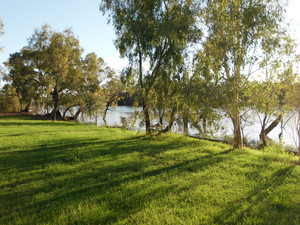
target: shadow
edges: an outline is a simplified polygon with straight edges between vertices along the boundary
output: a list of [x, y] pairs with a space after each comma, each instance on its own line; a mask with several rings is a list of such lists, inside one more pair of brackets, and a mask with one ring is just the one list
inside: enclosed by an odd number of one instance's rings
[[[291, 174], [295, 168], [295, 166], [287, 166], [284, 168], [280, 168], [274, 172], [268, 180], [260, 182], [260, 184], [255, 187], [243, 197], [237, 200], [228, 203], [228, 207], [225, 209], [220, 211], [218, 215], [213, 218], [214, 224], [242, 224], [249, 221], [247, 217], [250, 213], [251, 209], [255, 207], [261, 207], [260, 210], [263, 211], [267, 210], [264, 205], [260, 205], [268, 198], [269, 194], [282, 184]], [[287, 211], [287, 214], [290, 209], [284, 209], [284, 207], [281, 208], [275, 207], [275, 211], [280, 210]], [[264, 220], [259, 223], [265, 224], [269, 224], [269, 220]], [[255, 217], [259, 217], [258, 213]], [[255, 223], [253, 220], [251, 223]], [[247, 207], [244, 206], [247, 205]]]
[[[44, 209], [48, 207], [56, 210], [50, 212], [57, 217], [62, 210], [67, 207], [78, 204], [91, 196], [97, 196], [97, 201], [102, 202], [106, 202], [106, 206], [112, 213], [98, 220], [97, 223], [104, 224], [112, 224], [122, 217], [127, 217], [137, 212], [143, 208], [148, 201], [159, 198], [163, 198], [171, 193], [175, 193], [179, 194], [189, 188], [188, 186], [179, 188], [177, 185], [165, 183], [158, 188], [136, 186], [134, 190], [127, 188], [127, 184], [134, 182], [137, 183], [145, 179], [148, 180], [154, 177], [158, 177], [166, 173], [171, 176], [175, 172], [177, 176], [187, 171], [189, 172], [203, 169], [209, 166], [213, 166], [229, 158], [228, 154], [233, 150], [229, 150], [215, 154], [210, 154], [190, 160], [185, 160], [179, 163], [174, 162], [174, 165], [166, 166], [145, 172], [144, 169], [149, 167], [150, 163], [141, 161], [135, 162], [133, 161], [115, 166], [107, 166], [103, 165], [93, 169], [98, 165], [94, 164], [89, 165], [91, 169], [86, 172], [82, 172], [80, 175], [76, 174], [67, 179], [56, 182], [54, 186], [50, 185], [25, 192], [20, 192], [16, 191], [4, 197], [10, 199], [14, 202], [18, 195], [28, 198], [32, 197], [37, 194], [47, 192], [53, 189], [58, 189], [63, 190], [54, 197], [43, 201], [25, 206], [21, 206], [16, 210], [28, 213], [43, 213]], [[20, 181], [17, 185], [23, 184], [27, 181]], [[50, 179], [53, 177], [49, 176], [40, 179]], [[62, 174], [55, 174], [55, 176], [66, 175], [65, 173]], [[127, 197], [122, 196], [125, 192]], [[115, 196], [114, 192], [119, 193]], [[73, 170], [70, 175], [75, 172]], [[5, 187], [0, 186], [0, 189]]]
[[[13, 219], [15, 214], [21, 215], [39, 215], [41, 223], [52, 223], [54, 219], [59, 217], [60, 213], [67, 208], [78, 204], [93, 196], [99, 202], [105, 202], [107, 210], [112, 212], [94, 222], [97, 224], [113, 224], [120, 218], [124, 218], [141, 210], [148, 202], [158, 198], [163, 198], [170, 193], [179, 193], [185, 191], [188, 187], [182, 187], [164, 182], [157, 188], [140, 184], [133, 187], [126, 185], [137, 181], [141, 184], [143, 180], [161, 176], [167, 173], [169, 175], [201, 170], [227, 160], [232, 150], [222, 151], [220, 147], [213, 149], [207, 148], [207, 141], [192, 141], [184, 137], [174, 137], [170, 139], [129, 135], [122, 138], [115, 137], [113, 131], [110, 137], [101, 136], [99, 131], [99, 138], [89, 137], [56, 139], [51, 141], [45, 141], [25, 147], [21, 150], [16, 150], [4, 152], [5, 148], [14, 148], [14, 145], [1, 147], [0, 152], [0, 172], [4, 174], [13, 174], [14, 180], [0, 185], [0, 200], [3, 204], [2, 214], [6, 219], [0, 220], [7, 223]], [[192, 151], [196, 154], [184, 159], [182, 151], [188, 145], [188, 149], [183, 151]], [[210, 148], [215, 148], [221, 144], [209, 144]], [[39, 195], [50, 196], [38, 200]], [[9, 212], [14, 209], [14, 216]], [[172, 154], [163, 155], [167, 151]], [[54, 124], [49, 121], [50, 126]], [[164, 163], [168, 161], [168, 166]], [[35, 187], [35, 183], [40, 184]]]

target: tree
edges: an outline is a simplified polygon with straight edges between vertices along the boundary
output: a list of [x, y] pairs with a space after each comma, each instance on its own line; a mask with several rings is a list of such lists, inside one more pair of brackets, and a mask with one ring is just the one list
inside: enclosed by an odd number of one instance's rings
[[6, 84], [1, 88], [0, 93], [0, 112], [4, 113], [11, 112], [17, 112], [20, 110], [20, 106], [17, 98], [15, 92], [14, 88], [9, 84]]
[[265, 63], [275, 63], [286, 51], [290, 50], [289, 39], [285, 34], [285, 30], [282, 24], [285, 7], [284, 2], [275, 0], [209, 0], [201, 11], [201, 17], [205, 31], [206, 36], [203, 40], [203, 47], [198, 53], [198, 59], [205, 61], [206, 73], [201, 75], [209, 78], [209, 82], [221, 85], [223, 97], [219, 95], [219, 97], [224, 99], [222, 107], [232, 120], [234, 128], [234, 147], [239, 149], [243, 147], [241, 131], [241, 122], [240, 113], [245, 106], [243, 101], [246, 97], [244, 91], [248, 84], [247, 80], [253, 73], [253, 68], [265, 67]]
[[103, 86], [104, 97], [105, 107], [102, 114], [103, 116], [103, 120], [106, 126], [107, 123], [106, 118], [107, 111], [108, 111], [110, 107], [116, 107], [119, 100], [120, 100], [124, 97], [121, 94], [125, 91], [125, 87], [121, 81], [116, 75], [114, 71], [111, 71], [109, 78], [109, 82], [108, 80]]
[[50, 29], [46, 24], [41, 30], [36, 30], [32, 37], [30, 39], [29, 46], [35, 53], [35, 65], [39, 73], [40, 84], [45, 88], [48, 94], [50, 94], [53, 100], [53, 120], [55, 121], [60, 113], [59, 112], [59, 108], [63, 99], [77, 90], [81, 80], [82, 80], [81, 61], [82, 48], [79, 45], [79, 40], [74, 35], [71, 29], [67, 29], [62, 32], [56, 32]]
[[36, 71], [33, 63], [32, 52], [28, 48], [24, 48], [19, 52], [11, 54], [7, 62], [4, 63], [9, 70], [8, 74], [4, 75], [4, 80], [10, 83], [15, 90], [21, 106], [21, 110], [25, 112], [29, 112], [30, 106], [33, 100], [37, 100], [40, 96], [39, 89], [39, 84], [38, 75]]
[[[172, 65], [176, 66], [182, 62], [183, 56], [183, 52], [189, 42], [197, 32], [194, 32], [195, 28], [195, 16], [193, 5], [193, 1], [185, 1], [177, 0], [173, 1], [157, 0], [135, 1], [127, 0], [123, 1], [115, 0], [102, 0], [100, 8], [104, 13], [108, 12], [111, 20], [115, 28], [117, 37], [115, 43], [122, 57], [127, 57], [130, 63], [128, 71], [135, 72], [127, 75], [133, 75], [137, 84], [137, 92], [140, 104], [143, 108], [143, 112], [146, 129], [146, 134], [151, 134], [151, 127], [149, 103], [152, 99], [149, 99], [149, 94], [153, 89], [155, 83], [161, 73], [161, 67], [167, 65]], [[149, 62], [149, 68], [145, 67], [145, 62]]]
[[64, 111], [63, 116], [66, 120], [66, 114], [71, 108], [76, 107], [76, 112], [72, 119], [77, 120], [80, 113], [85, 113], [91, 115], [103, 108], [104, 108], [103, 88], [100, 87], [100, 84], [106, 79], [107, 75], [107, 71], [109, 69], [104, 62], [105, 61], [94, 53], [89, 53], [81, 61], [81, 73], [78, 79], [76, 87], [70, 94], [65, 97], [62, 103], [65, 107]]

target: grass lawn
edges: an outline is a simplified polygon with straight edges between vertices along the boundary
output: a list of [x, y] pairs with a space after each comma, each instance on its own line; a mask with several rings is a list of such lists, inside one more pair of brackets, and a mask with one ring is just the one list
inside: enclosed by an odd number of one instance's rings
[[158, 137], [144, 137], [133, 132], [110, 128], [81, 125], [63, 122], [36, 121], [23, 117], [0, 117], [0, 224], [151, 224], [300, 224], [300, 166], [296, 166], [297, 156], [250, 150], [232, 151], [230, 146], [171, 134]]

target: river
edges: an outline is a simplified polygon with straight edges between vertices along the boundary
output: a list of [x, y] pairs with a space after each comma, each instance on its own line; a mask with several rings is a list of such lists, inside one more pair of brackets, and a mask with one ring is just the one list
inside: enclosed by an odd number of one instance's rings
[[[122, 120], [131, 118], [135, 111], [134, 107], [124, 106], [119, 106], [114, 109], [109, 109], [106, 118], [108, 126], [123, 126]], [[296, 122], [296, 113], [288, 113], [283, 120], [286, 124], [283, 130], [283, 135], [282, 140], [284, 145], [288, 145], [296, 148], [298, 139], [295, 126]], [[245, 125], [243, 129], [244, 135], [248, 141], [259, 141], [259, 135], [261, 127], [258, 115], [254, 112], [249, 111], [249, 117], [250, 123], [246, 124], [242, 124], [242, 126]], [[226, 135], [230, 136], [233, 135], [233, 126], [231, 121], [228, 117], [223, 117], [220, 122], [220, 126], [222, 129], [214, 133], [216, 138], [222, 139]], [[279, 142], [279, 135], [281, 131], [281, 124], [280, 124], [270, 132], [268, 136], [274, 141]], [[179, 124], [175, 123], [172, 129], [173, 132], [179, 133], [183, 133], [183, 128]], [[141, 120], [137, 120], [136, 124], [132, 127], [133, 126], [129, 127], [134, 130], [140, 131], [144, 131], [144, 126], [138, 126]], [[198, 135], [198, 131], [194, 128], [189, 125], [189, 135]], [[100, 115], [97, 120], [97, 126], [105, 125]], [[95, 122], [95, 119], [85, 119], [86, 121], [91, 122]], [[141, 111], [141, 108], [137, 109]]]

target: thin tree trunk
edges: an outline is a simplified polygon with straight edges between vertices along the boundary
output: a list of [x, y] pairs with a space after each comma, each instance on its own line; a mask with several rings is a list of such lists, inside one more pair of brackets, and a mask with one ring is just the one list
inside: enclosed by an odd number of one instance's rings
[[160, 130], [159, 134], [164, 133], [166, 133], [170, 131], [175, 121], [175, 116], [176, 110], [172, 110], [170, 118], [170, 121], [167, 127], [161, 131]]
[[58, 89], [57, 84], [54, 89], [53, 94], [52, 94], [54, 102], [53, 117], [53, 121], [56, 121], [57, 119], [57, 115], [59, 104]]
[[63, 120], [67, 120], [66, 116], [67, 110], [68, 112], [70, 108], [74, 106], [70, 106], [66, 108], [63, 113]]
[[30, 101], [26, 106], [24, 112], [27, 113], [28, 113], [32, 102], [32, 100], [30, 100]]
[[163, 119], [165, 111], [164, 109], [162, 112], [160, 110], [159, 115], [159, 122], [160, 126], [163, 126]]
[[105, 124], [106, 126], [107, 124], [106, 117], [108, 109], [109, 109], [109, 106], [106, 106], [106, 107], [103, 114], [103, 120]]
[[204, 121], [202, 121], [203, 125], [203, 133], [206, 134], [207, 132], [207, 122], [205, 117], [203, 116], [202, 120]]
[[267, 146], [267, 137], [265, 133], [265, 128], [267, 116], [265, 115], [263, 120], [262, 125], [261, 131], [259, 136], [263, 146]]
[[184, 114], [183, 117], [183, 129], [184, 135], [188, 135], [189, 134], [188, 125], [188, 118], [187, 114]]
[[74, 120], [77, 121], [79, 116], [81, 112], [81, 108], [80, 106], [74, 116]]

